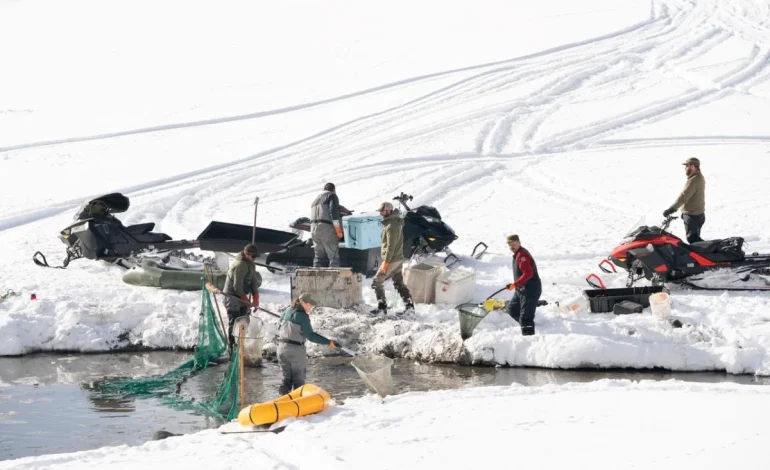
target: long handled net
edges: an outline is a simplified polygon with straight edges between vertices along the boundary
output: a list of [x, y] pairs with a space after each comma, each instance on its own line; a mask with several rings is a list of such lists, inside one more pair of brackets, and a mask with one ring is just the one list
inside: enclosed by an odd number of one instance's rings
[[394, 360], [383, 356], [356, 356], [351, 363], [368, 388], [379, 395], [383, 399], [388, 395], [393, 393], [393, 385], [391, 371]]
[[182, 386], [187, 380], [203, 371], [214, 361], [221, 357], [227, 349], [225, 335], [217, 321], [209, 292], [203, 287], [201, 294], [202, 298], [197, 342], [193, 359], [162, 375], [158, 376], [111, 380], [104, 381], [99, 388], [101, 393], [107, 396], [150, 398], [159, 398], [161, 402], [174, 408], [205, 412], [227, 420], [235, 418], [238, 412], [239, 357], [238, 352], [239, 345], [233, 350], [229, 367], [217, 393], [210, 401], [200, 401], [184, 397], [181, 393]]
[[461, 304], [456, 307], [459, 313], [460, 331], [462, 340], [465, 340], [471, 337], [475, 328], [486, 316], [489, 312], [481, 305], [476, 303], [464, 303], [466, 304]]

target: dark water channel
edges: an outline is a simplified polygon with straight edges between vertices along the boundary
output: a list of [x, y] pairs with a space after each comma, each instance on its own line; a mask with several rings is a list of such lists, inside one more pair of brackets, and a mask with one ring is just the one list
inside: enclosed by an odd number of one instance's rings
[[[107, 377], [146, 376], [164, 373], [191, 358], [190, 353], [168, 352], [88, 355], [39, 355], [17, 358], [0, 358], [0, 460], [91, 449], [109, 445], [138, 445], [150, 439], [155, 431], [164, 430], [175, 433], [189, 433], [222, 424], [213, 418], [168, 408], [154, 399], [107, 399], [92, 388], [94, 382]], [[661, 380], [676, 379], [701, 382], [733, 382], [745, 384], [770, 384], [770, 379], [714, 373], [678, 373], [623, 371], [570, 371], [524, 368], [481, 368], [447, 365], [429, 365], [396, 359], [392, 372], [396, 393], [482, 386], [520, 384], [528, 386], [594, 381], [601, 379]], [[347, 358], [310, 359], [307, 382], [319, 384], [337, 399], [364, 395], [368, 391]], [[275, 362], [265, 361], [262, 368], [247, 368], [246, 376], [247, 404], [276, 398], [281, 373]], [[209, 368], [185, 384], [184, 395], [209, 400], [215, 393], [228, 365], [224, 364]]]

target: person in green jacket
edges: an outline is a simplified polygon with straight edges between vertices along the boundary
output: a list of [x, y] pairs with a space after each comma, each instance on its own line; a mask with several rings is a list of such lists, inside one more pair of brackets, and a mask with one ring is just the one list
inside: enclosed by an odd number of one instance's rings
[[259, 295], [258, 290], [261, 285], [262, 279], [254, 264], [254, 259], [260, 254], [256, 245], [248, 244], [236, 257], [235, 261], [231, 265], [228, 271], [223, 292], [227, 294], [224, 299], [224, 303], [228, 317], [228, 344], [232, 350], [234, 343], [233, 329], [236, 319], [249, 314], [250, 305], [259, 306]]
[[403, 262], [404, 245], [403, 228], [404, 223], [400, 216], [400, 212], [389, 202], [384, 202], [379, 206], [378, 211], [382, 217], [383, 230], [381, 237], [381, 264], [372, 284], [378, 303], [377, 308], [371, 311], [372, 314], [387, 314], [387, 305], [384, 287], [385, 280], [391, 279], [395, 288], [403, 300], [405, 305], [404, 311], [396, 313], [399, 315], [414, 312], [414, 306], [409, 289], [404, 282], [402, 270]]
[[700, 168], [700, 160], [697, 158], [689, 158], [683, 163], [687, 179], [684, 188], [675, 202], [672, 206], [663, 212], [664, 217], [668, 217], [682, 207], [682, 219], [685, 225], [687, 242], [691, 243], [703, 241], [700, 235], [701, 229], [705, 222], [705, 179], [702, 174]]
[[280, 395], [284, 395], [305, 384], [307, 363], [307, 353], [305, 345], [306, 340], [319, 344], [328, 345], [332, 348], [338, 348], [338, 343], [314, 332], [308, 315], [317, 303], [309, 294], [303, 293], [293, 302], [292, 306], [286, 309], [281, 316], [278, 337], [279, 344], [277, 354], [283, 377], [279, 390]]

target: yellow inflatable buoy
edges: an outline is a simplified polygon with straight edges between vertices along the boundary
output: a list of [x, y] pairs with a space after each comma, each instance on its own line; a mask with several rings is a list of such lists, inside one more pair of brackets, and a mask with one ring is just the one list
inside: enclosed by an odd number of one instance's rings
[[310, 384], [306, 384], [272, 401], [252, 405], [241, 410], [238, 416], [238, 422], [244, 426], [271, 424], [290, 417], [299, 417], [320, 412], [328, 408], [328, 404], [331, 398], [328, 392], [317, 386]]

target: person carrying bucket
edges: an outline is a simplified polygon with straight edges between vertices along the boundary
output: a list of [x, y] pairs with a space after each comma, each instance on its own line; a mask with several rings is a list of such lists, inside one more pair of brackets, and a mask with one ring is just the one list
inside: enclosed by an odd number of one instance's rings
[[317, 303], [308, 293], [302, 293], [293, 303], [291, 307], [287, 308], [281, 316], [278, 337], [279, 346], [277, 351], [278, 361], [284, 378], [279, 388], [280, 395], [284, 395], [305, 384], [307, 363], [307, 353], [305, 345], [306, 340], [319, 344], [328, 345], [334, 349], [339, 348], [339, 342], [328, 339], [314, 332], [308, 315]]
[[510, 250], [513, 254], [513, 266], [514, 282], [507, 285], [507, 290], [516, 290], [506, 309], [508, 314], [521, 325], [522, 336], [534, 335], [535, 331], [534, 317], [538, 301], [542, 293], [542, 286], [535, 261], [527, 250], [521, 246], [519, 235], [509, 235], [506, 239]]

